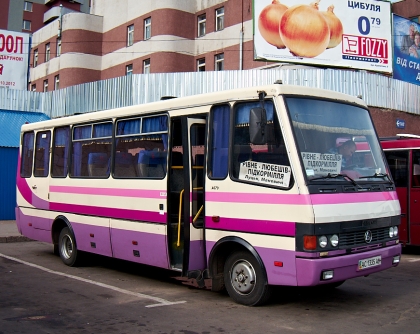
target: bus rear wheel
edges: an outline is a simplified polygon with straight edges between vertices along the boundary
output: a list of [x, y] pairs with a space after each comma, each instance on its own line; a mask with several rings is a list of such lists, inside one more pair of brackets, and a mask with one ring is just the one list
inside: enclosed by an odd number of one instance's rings
[[256, 259], [250, 253], [243, 251], [232, 253], [227, 260], [224, 267], [224, 278], [226, 290], [231, 298], [238, 303], [249, 306], [255, 306], [260, 305], [268, 301], [271, 291], [270, 287], [267, 283], [263, 270]]
[[69, 266], [76, 266], [80, 261], [80, 253], [77, 249], [75, 238], [73, 232], [67, 226], [61, 230], [59, 237], [58, 250], [60, 257], [65, 264]]

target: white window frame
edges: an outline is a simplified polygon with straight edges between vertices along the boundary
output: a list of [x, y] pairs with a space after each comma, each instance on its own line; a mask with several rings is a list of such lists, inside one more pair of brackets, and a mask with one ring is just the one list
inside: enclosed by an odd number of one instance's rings
[[127, 47], [132, 46], [134, 42], [134, 24], [127, 26]]
[[61, 38], [57, 38], [56, 43], [56, 55], [57, 57], [61, 55]]
[[147, 40], [151, 38], [151, 17], [144, 19], [144, 40]]
[[48, 80], [44, 80], [43, 83], [43, 92], [48, 92]]
[[59, 81], [60, 83], [59, 75], [56, 75], [54, 78], [54, 90], [58, 90], [59, 88]]
[[150, 58], [146, 59], [143, 62], [143, 74], [147, 74], [150, 73]]
[[38, 64], [38, 49], [36, 49], [34, 50], [33, 63], [33, 67], [36, 67]]
[[23, 27], [22, 25], [23, 30], [31, 31], [31, 21], [27, 20], [23, 20]]
[[126, 65], [126, 75], [132, 75], [133, 73], [133, 64], [128, 64], [130, 65]]
[[199, 58], [201, 59], [197, 59], [197, 72], [204, 72], [205, 70], [205, 58]]
[[197, 36], [200, 37], [205, 36], [206, 32], [206, 14], [202, 14], [197, 17], [197, 27], [198, 31], [197, 32]]
[[224, 7], [223, 7], [216, 9], [215, 13], [216, 21], [216, 31], [220, 31], [224, 29]]
[[47, 43], [45, 46], [45, 60], [46, 62], [50, 60], [51, 56], [51, 50], [50, 43]]
[[224, 53], [220, 53], [215, 55], [215, 71], [223, 71], [224, 69]]
[[28, 1], [24, 1], [24, 11], [31, 12], [33, 11], [33, 3]]

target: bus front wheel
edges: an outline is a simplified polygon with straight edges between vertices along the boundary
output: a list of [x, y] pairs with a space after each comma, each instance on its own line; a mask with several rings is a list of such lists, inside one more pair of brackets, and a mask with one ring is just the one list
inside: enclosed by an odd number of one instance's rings
[[80, 253], [77, 249], [74, 235], [70, 228], [66, 227], [61, 230], [59, 237], [58, 249], [60, 257], [65, 264], [69, 266], [73, 266], [77, 265], [80, 261]]
[[271, 290], [269, 285], [267, 283], [263, 270], [256, 259], [250, 253], [243, 251], [232, 253], [228, 258], [224, 267], [224, 278], [226, 290], [231, 298], [238, 303], [249, 306], [255, 306], [263, 304], [269, 299]]

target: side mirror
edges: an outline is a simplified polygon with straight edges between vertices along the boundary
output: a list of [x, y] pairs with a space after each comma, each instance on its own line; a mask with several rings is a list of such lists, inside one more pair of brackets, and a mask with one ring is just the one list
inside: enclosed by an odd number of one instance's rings
[[259, 107], [250, 109], [249, 125], [250, 143], [257, 145], [261, 145], [266, 143], [266, 135], [265, 130], [267, 122], [266, 109]]

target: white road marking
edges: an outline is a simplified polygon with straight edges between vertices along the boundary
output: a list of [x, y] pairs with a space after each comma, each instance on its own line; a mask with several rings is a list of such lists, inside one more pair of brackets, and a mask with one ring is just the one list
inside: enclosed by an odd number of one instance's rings
[[416, 262], [420, 261], [420, 258], [408, 258], [407, 261], [410, 262]]
[[0, 257], [1, 257], [35, 268], [42, 270], [49, 273], [73, 279], [87, 283], [95, 285], [129, 295], [144, 299], [148, 299], [152, 300], [157, 303], [144, 306], [150, 308], [155, 307], [173, 305], [177, 304], [186, 303], [186, 301], [171, 302], [167, 300], [161, 298], [139, 293], [134, 292], [106, 284], [83, 278], [76, 276], [54, 271], [47, 268], [14, 258], [0, 253]]

